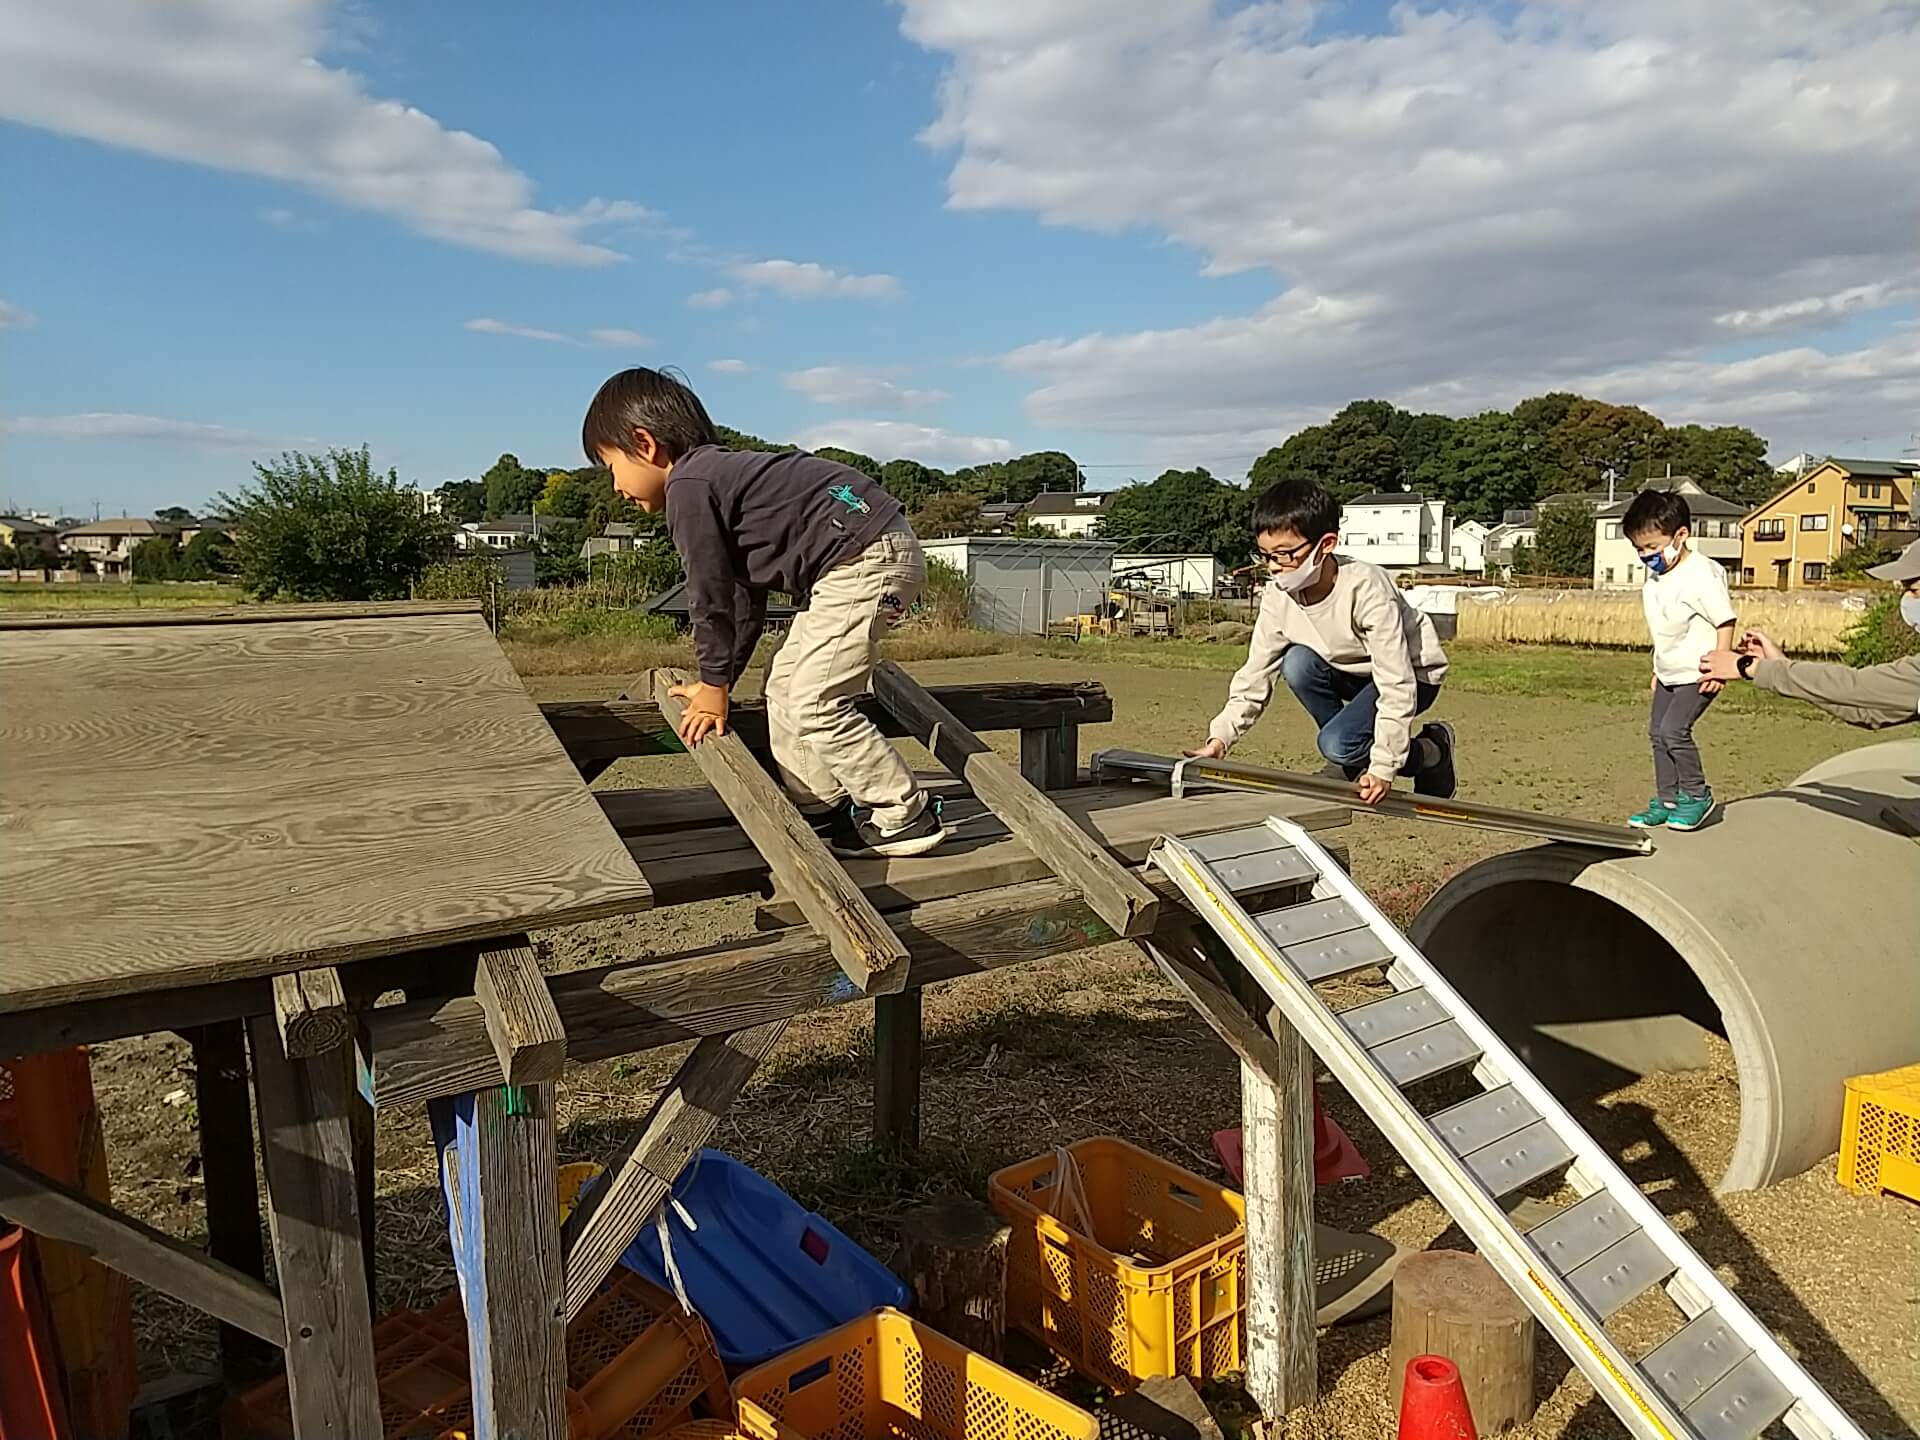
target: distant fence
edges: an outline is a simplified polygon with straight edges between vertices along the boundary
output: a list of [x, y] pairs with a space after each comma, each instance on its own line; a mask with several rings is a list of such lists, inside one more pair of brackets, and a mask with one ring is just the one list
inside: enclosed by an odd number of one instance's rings
[[[1459, 600], [1457, 638], [1464, 642], [1568, 644], [1609, 648], [1646, 648], [1650, 643], [1639, 591], [1527, 590]], [[1844, 648], [1842, 637], [1864, 612], [1873, 597], [1869, 592], [1808, 592], [1739, 589], [1731, 592], [1740, 628], [1762, 629], [1788, 651], [1800, 654], [1839, 654]]]

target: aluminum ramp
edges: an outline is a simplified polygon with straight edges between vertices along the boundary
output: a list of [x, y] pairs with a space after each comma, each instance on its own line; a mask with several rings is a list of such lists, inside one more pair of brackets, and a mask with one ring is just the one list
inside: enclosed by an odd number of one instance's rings
[[[1188, 840], [1163, 837], [1151, 859], [1178, 887], [1197, 916], [1218, 935], [1635, 1436], [1648, 1440], [1755, 1440], [1778, 1421], [1802, 1440], [1867, 1439], [1673, 1229], [1639, 1189], [1303, 828], [1275, 816], [1265, 824]], [[1657, 1285], [1678, 1309], [1669, 1336], [1636, 1361], [1620, 1350], [1603, 1328], [1606, 1318]], [[1506, 1213], [1500, 1198], [1560, 1170], [1582, 1200], [1523, 1232]], [[1313, 988], [1315, 982], [1381, 965], [1397, 994], [1335, 1013]], [[1403, 1088], [1469, 1065], [1484, 1092], [1433, 1114], [1421, 1114]], [[1271, 888], [1276, 876], [1312, 882], [1300, 903], [1256, 915], [1243, 908], [1236, 896]]]

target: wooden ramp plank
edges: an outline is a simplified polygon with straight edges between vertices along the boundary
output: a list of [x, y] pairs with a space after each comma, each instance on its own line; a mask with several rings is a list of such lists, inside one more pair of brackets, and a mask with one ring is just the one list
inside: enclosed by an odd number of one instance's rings
[[[867, 994], [896, 992], [905, 985], [907, 951], [782, 790], [760, 765], [737, 734], [707, 736], [692, 752], [709, 784], [721, 795], [774, 875], [815, 930], [827, 941], [837, 961], [855, 986]], [[687, 683], [683, 672], [657, 669], [652, 677], [656, 703], [677, 725], [684, 703], [668, 694], [670, 687]]]
[[507, 1086], [519, 1086], [557, 1079], [565, 1067], [567, 1044], [565, 1030], [529, 939], [522, 934], [482, 949], [477, 959], [473, 994], [486, 1016], [487, 1028]]
[[960, 777], [1021, 843], [1055, 873], [1076, 886], [1116, 934], [1131, 937], [1151, 932], [1158, 917], [1158, 900], [1059, 810], [1045, 794], [996, 753], [893, 661], [881, 661], [872, 676], [876, 696], [953, 775]]

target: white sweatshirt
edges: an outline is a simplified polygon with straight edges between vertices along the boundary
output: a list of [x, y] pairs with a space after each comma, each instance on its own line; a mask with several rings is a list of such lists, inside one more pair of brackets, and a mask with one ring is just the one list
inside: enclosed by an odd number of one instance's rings
[[1390, 781], [1406, 762], [1416, 704], [1416, 683], [1442, 684], [1448, 663], [1429, 617], [1410, 606], [1386, 570], [1337, 555], [1334, 590], [1316, 605], [1304, 606], [1276, 585], [1264, 586], [1246, 663], [1232, 676], [1227, 703], [1209, 726], [1209, 735], [1230, 747], [1247, 733], [1266, 708], [1286, 650], [1296, 643], [1310, 648], [1337, 670], [1372, 678], [1379, 692], [1375, 730], [1368, 771]]

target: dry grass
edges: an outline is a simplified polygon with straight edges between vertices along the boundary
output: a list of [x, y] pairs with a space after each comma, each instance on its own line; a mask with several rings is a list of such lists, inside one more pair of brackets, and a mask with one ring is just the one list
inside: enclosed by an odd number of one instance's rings
[[[564, 625], [514, 622], [500, 636], [501, 647], [521, 675], [563, 676], [582, 675], [629, 675], [654, 667], [690, 667], [694, 661], [690, 637], [670, 626], [611, 623], [589, 626], [576, 623]], [[882, 643], [882, 655], [906, 663], [1012, 653], [1035, 648], [1037, 642], [963, 626], [910, 624]], [[750, 670], [762, 670], [769, 663], [778, 638], [768, 636], [757, 649]]]
[[[1524, 590], [1484, 599], [1462, 598], [1458, 611], [1458, 640], [1473, 643], [1560, 644], [1645, 650], [1648, 642], [1642, 601], [1638, 591]], [[1737, 590], [1732, 594], [1740, 625], [1765, 631], [1792, 654], [1836, 655], [1844, 651], [1844, 634], [1864, 613], [1868, 597], [1860, 594]]]

